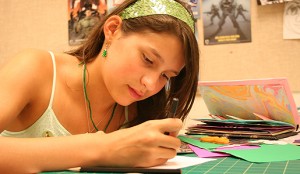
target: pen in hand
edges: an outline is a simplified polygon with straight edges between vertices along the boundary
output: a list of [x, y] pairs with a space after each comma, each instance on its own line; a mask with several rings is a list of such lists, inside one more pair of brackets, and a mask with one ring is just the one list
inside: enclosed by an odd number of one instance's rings
[[[177, 98], [173, 98], [172, 101], [171, 105], [170, 110], [168, 113], [168, 118], [175, 118], [178, 105], [179, 101], [179, 99]], [[163, 133], [166, 135], [170, 135], [170, 133], [168, 132]]]
[[177, 98], [173, 98], [171, 105], [170, 112], [168, 114], [168, 118], [175, 118], [178, 105], [179, 101], [179, 99]]

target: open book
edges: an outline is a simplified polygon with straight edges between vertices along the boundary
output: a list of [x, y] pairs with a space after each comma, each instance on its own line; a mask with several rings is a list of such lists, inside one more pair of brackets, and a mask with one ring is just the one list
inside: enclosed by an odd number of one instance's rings
[[299, 117], [295, 103], [286, 78], [279, 78], [277, 79], [261, 79], [249, 80], [229, 81], [199, 82], [200, 93], [208, 109], [210, 115], [213, 119], [195, 119], [202, 123], [189, 127], [186, 134], [203, 134], [233, 137], [261, 138], [266, 139], [278, 139], [293, 135], [295, 135], [299, 125]]

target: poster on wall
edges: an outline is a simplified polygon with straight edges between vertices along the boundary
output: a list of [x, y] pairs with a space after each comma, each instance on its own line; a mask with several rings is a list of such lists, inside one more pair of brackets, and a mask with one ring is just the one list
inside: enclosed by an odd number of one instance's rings
[[202, 0], [202, 11], [204, 38], [204, 44], [207, 45], [225, 44], [234, 43], [240, 43], [251, 42], [251, 13], [250, 9], [251, 5], [251, 0]]
[[199, 1], [201, 0], [185, 0], [185, 1], [189, 6], [192, 12], [195, 19], [199, 19], [200, 17], [200, 3]]
[[294, 1], [292, 0], [257, 0], [257, 4], [260, 5], [268, 5], [281, 3], [285, 2]]
[[122, 4], [125, 0], [108, 0], [107, 3], [107, 12], [109, 13], [118, 6]]
[[113, 0], [113, 6], [117, 6], [124, 2], [124, 0]]
[[300, 0], [295, 0], [285, 4], [284, 12], [283, 29], [283, 38], [286, 39], [300, 39]]
[[69, 45], [76, 45], [80, 44], [85, 41], [88, 35], [91, 30], [99, 21], [106, 14], [107, 8], [106, 0], [68, 0], [68, 12], [69, 16], [68, 25], [69, 41]]

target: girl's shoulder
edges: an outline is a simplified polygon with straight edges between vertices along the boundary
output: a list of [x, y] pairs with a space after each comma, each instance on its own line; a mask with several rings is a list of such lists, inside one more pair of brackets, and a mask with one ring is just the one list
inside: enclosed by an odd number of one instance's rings
[[[11, 64], [12, 63], [16, 66], [29, 66], [32, 68], [38, 67], [42, 67], [41, 65], [45, 65], [43, 67], [44, 67], [50, 63], [51, 63], [51, 55], [49, 51], [42, 50], [38, 49], [25, 49], [16, 54], [11, 60]], [[47, 64], [44, 64], [45, 63]]]
[[52, 78], [53, 65], [50, 53], [47, 51], [36, 49], [27, 49], [21, 51], [7, 61], [5, 65], [0, 69], [0, 78], [12, 85], [22, 85], [25, 89], [25, 87], [29, 87], [37, 84], [41, 85], [45, 83], [42, 83]]
[[41, 68], [46, 66], [50, 63], [51, 63], [50, 53], [48, 51], [36, 49], [24, 49], [16, 54], [10, 58], [8, 60], [4, 65], [3, 68], [6, 69], [12, 69], [25, 68], [30, 69]]

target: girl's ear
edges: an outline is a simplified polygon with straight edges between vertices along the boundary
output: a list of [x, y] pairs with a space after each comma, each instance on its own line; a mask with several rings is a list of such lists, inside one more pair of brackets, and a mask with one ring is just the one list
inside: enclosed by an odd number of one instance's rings
[[105, 35], [105, 39], [108, 40], [112, 40], [114, 36], [115, 36], [120, 32], [122, 23], [122, 18], [121, 20], [120, 16], [114, 15], [110, 17], [109, 17], [104, 24], [103, 30]]

